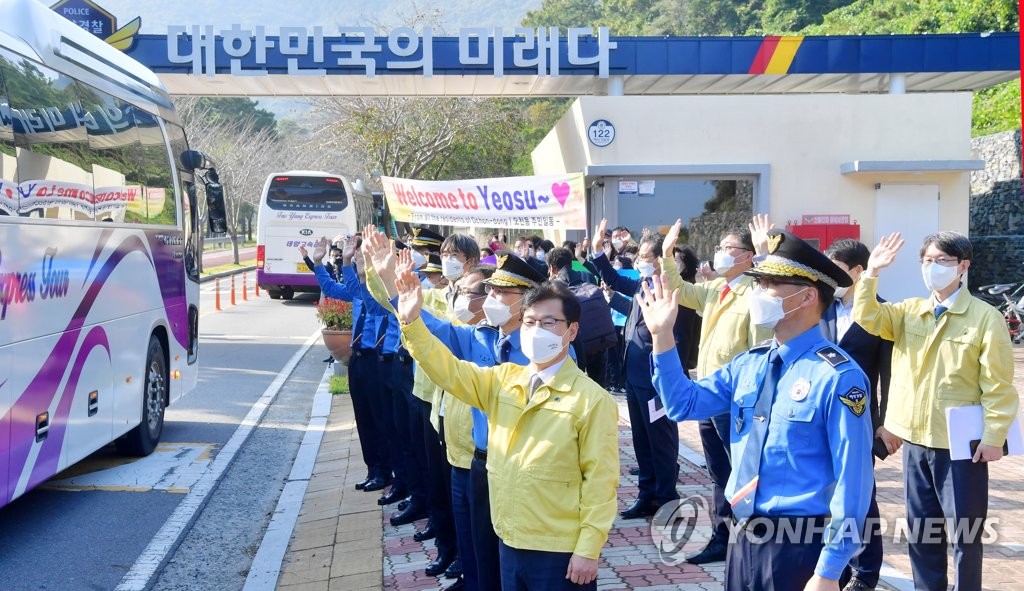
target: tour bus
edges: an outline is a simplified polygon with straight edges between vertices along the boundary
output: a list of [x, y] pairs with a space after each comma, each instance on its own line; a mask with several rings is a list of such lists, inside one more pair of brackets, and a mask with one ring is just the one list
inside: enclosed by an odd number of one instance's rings
[[257, 228], [257, 280], [260, 287], [268, 292], [272, 299], [291, 300], [296, 292], [319, 292], [319, 286], [314, 275], [304, 262], [298, 247], [305, 246], [311, 254], [315, 243], [322, 237], [327, 237], [333, 241], [337, 238], [356, 233], [374, 220], [373, 197], [359, 180], [352, 182], [340, 175], [314, 171], [290, 171], [268, 175], [263, 189], [259, 206]]
[[[188, 150], [186, 138], [165, 90], [154, 73], [34, 0], [0, 0], [0, 139], [0, 506], [5, 505], [40, 483], [113, 441], [124, 454], [146, 455], [154, 449], [162, 433], [165, 408], [193, 388], [197, 381], [199, 294], [196, 240], [199, 234], [195, 183], [210, 163], [204, 155]], [[219, 185], [208, 185], [207, 197], [222, 224], [223, 204]]]

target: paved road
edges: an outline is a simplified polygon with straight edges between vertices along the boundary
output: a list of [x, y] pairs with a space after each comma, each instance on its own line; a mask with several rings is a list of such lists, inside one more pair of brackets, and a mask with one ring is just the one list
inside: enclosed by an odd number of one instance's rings
[[[200, 369], [198, 388], [168, 409], [161, 447], [145, 459], [123, 459], [109, 446], [0, 511], [0, 587], [3, 591], [116, 589], [128, 572], [140, 572], [140, 556], [148, 556], [155, 575], [145, 581], [151, 589], [240, 589], [300, 442], [309, 415], [311, 395], [323, 375], [325, 350], [319, 343], [306, 351], [287, 380], [277, 380], [281, 387], [263, 415], [250, 412], [289, 362], [318, 331], [311, 296], [299, 295], [291, 302], [270, 301], [266, 295], [214, 312], [211, 286], [202, 286]], [[230, 445], [247, 415], [260, 419], [236, 454]], [[200, 501], [198, 517], [174, 515], [207, 484], [213, 491]], [[234, 458], [220, 476], [213, 478], [218, 459]], [[155, 555], [143, 552], [162, 543], [171, 551]], [[168, 538], [176, 520], [184, 534]]]
[[[233, 261], [233, 251], [229, 248], [226, 250], [206, 252], [203, 255], [203, 268], [207, 268], [232, 263]], [[256, 258], [256, 246], [244, 247], [239, 249], [239, 261], [252, 260]]]

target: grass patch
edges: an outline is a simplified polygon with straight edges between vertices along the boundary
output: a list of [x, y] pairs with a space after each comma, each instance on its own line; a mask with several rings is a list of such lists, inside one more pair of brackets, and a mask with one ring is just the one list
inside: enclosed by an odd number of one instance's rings
[[222, 272], [236, 270], [246, 267], [254, 266], [256, 262], [254, 258], [247, 260], [243, 260], [237, 265], [232, 263], [216, 266], [203, 268], [202, 275], [209, 275]]
[[349, 392], [348, 376], [341, 376], [335, 375], [330, 377], [329, 387], [329, 391], [332, 395], [336, 395]]

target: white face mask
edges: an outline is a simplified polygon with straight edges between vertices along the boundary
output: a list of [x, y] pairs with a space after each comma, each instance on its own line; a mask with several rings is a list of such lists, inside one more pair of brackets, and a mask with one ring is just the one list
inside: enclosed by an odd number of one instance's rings
[[442, 260], [442, 273], [448, 280], [453, 282], [461, 278], [464, 268], [464, 264], [456, 258], [452, 256]]
[[655, 273], [655, 266], [653, 263], [645, 262], [639, 262], [635, 264], [635, 268], [643, 278], [647, 278], [652, 277]]
[[617, 250], [621, 250], [625, 244], [623, 240], [619, 238], [613, 238], [611, 242], [613, 247]]
[[467, 296], [460, 295], [456, 300], [453, 307], [453, 313], [458, 320], [463, 323], [469, 323], [476, 314], [469, 309], [470, 302], [470, 298]]
[[563, 337], [537, 326], [530, 328], [522, 328], [520, 333], [521, 347], [524, 354], [532, 363], [543, 364], [555, 358], [565, 349], [566, 345], [563, 341]]
[[843, 299], [848, 292], [850, 288], [848, 287], [837, 287], [834, 292], [834, 297], [837, 299]]
[[421, 288], [425, 290], [433, 289], [436, 287], [432, 281], [428, 278], [421, 279]]
[[720, 250], [715, 253], [714, 258], [714, 267], [715, 271], [721, 274], [727, 272], [736, 265], [735, 257], [724, 250]]
[[411, 255], [412, 261], [414, 264], [414, 268], [418, 270], [426, 264], [427, 260], [423, 254], [416, 250], [412, 250]]
[[535, 258], [539, 261], [541, 262], [545, 262], [546, 260], [546, 253], [543, 251], [538, 251]]
[[930, 291], [937, 292], [947, 287], [955, 281], [959, 275], [959, 265], [948, 267], [943, 266], [936, 263], [922, 264], [922, 274], [925, 285]]
[[482, 308], [488, 323], [493, 326], [500, 327], [507, 323], [512, 317], [511, 307], [494, 297], [488, 296]]
[[784, 300], [798, 295], [810, 288], [805, 288], [789, 296], [783, 297], [768, 295], [766, 291], [755, 287], [749, 299], [749, 305], [751, 321], [757, 325], [766, 328], [774, 328], [787, 314], [784, 309]]

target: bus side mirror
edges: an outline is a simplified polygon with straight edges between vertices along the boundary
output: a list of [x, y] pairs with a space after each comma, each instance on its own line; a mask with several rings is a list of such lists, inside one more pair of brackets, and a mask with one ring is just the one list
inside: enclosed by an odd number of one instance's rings
[[218, 182], [219, 178], [213, 168], [207, 178], [205, 186], [208, 214], [208, 228], [211, 233], [222, 233], [227, 232], [227, 224], [224, 192], [223, 185]]
[[189, 171], [193, 171], [197, 169], [211, 169], [213, 164], [209, 157], [202, 152], [194, 150], [188, 150], [181, 153], [180, 157], [180, 162], [183, 168]]

